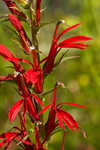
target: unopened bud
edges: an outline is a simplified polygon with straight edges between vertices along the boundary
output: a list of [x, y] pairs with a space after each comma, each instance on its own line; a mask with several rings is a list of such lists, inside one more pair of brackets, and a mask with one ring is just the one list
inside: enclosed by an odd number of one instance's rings
[[59, 20], [57, 23], [57, 25], [61, 25], [59, 24], [66, 22], [63, 20]]

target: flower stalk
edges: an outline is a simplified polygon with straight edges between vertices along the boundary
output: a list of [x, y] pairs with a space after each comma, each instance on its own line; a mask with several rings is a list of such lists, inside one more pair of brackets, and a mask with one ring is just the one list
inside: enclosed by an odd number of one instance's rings
[[[37, 37], [39, 29], [42, 28], [41, 21], [41, 10], [42, 0], [37, 0], [34, 7], [34, 0], [17, 0], [15, 1], [11, 0], [3, 0], [8, 8], [12, 14], [8, 14], [8, 20], [12, 26], [11, 26], [18, 34], [18, 39], [23, 51], [30, 57], [32, 61], [28, 61], [27, 59], [16, 57], [11, 53], [9, 49], [4, 46], [5, 45], [0, 44], [0, 56], [2, 56], [4, 61], [8, 61], [13, 64], [14, 73], [11, 74], [0, 76], [0, 83], [4, 81], [14, 81], [17, 86], [17, 90], [19, 94], [20, 98], [12, 107], [9, 112], [8, 116], [10, 123], [14, 122], [16, 120], [16, 116], [18, 116], [20, 124], [20, 129], [16, 124], [10, 131], [0, 134], [0, 147], [4, 147], [5, 150], [7, 150], [11, 142], [14, 141], [16, 145], [20, 147], [24, 150], [48, 150], [48, 142], [50, 138], [54, 132], [58, 127], [65, 132], [64, 133], [62, 141], [61, 150], [64, 150], [66, 127], [74, 132], [79, 132], [79, 126], [77, 122], [71, 114], [67, 111], [63, 109], [63, 106], [69, 105], [79, 107], [86, 109], [86, 107], [78, 104], [74, 104], [69, 102], [61, 102], [57, 105], [57, 89], [60, 85], [62, 88], [66, 88], [62, 82], [57, 82], [52, 89], [45, 91], [44, 87], [45, 83], [45, 77], [51, 74], [54, 68], [59, 65], [67, 53], [71, 49], [76, 49], [76, 48], [81, 50], [86, 49], [89, 45], [84, 43], [91, 40], [93, 38], [81, 35], [73, 36], [64, 39], [66, 40], [59, 41], [64, 34], [79, 26], [81, 24], [77, 24], [66, 28], [60, 33], [59, 32], [60, 25], [65, 22], [61, 20], [57, 22], [54, 32], [50, 50], [49, 51], [47, 56], [42, 59], [39, 48], [39, 42]], [[29, 25], [29, 29], [31, 33], [31, 37], [27, 34], [26, 30], [23, 25], [23, 21]], [[62, 48], [67, 48], [58, 60], [56, 60], [56, 56], [62, 51]], [[46, 95], [50, 95], [48, 94], [52, 93], [52, 98], [47, 105], [47, 100]], [[21, 6], [24, 9], [28, 9], [30, 15], [25, 14], [24, 12], [20, 10]], [[32, 124], [32, 128], [27, 128], [26, 126], [28, 118], [30, 119], [30, 124]], [[30, 65], [29, 69], [25, 69], [23, 63]], [[46, 106], [44, 106], [43, 98], [46, 98]], [[46, 112], [48, 110], [47, 118], [48, 119], [44, 120]], [[67, 59], [75, 58], [78, 56], [71, 56]], [[32, 135], [27, 131], [32, 130]], [[16, 1], [20, 4], [17, 7]], [[32, 12], [34, 8], [34, 13]], [[20, 5], [20, 8], [18, 7]]]

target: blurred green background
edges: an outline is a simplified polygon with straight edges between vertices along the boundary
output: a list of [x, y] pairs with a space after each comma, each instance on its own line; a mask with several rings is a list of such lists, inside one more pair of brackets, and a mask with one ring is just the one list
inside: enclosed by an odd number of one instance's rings
[[[77, 103], [88, 107], [88, 110], [66, 106], [65, 109], [69, 111], [75, 118], [78, 122], [80, 127], [81, 133], [77, 134], [72, 132], [68, 130], [66, 134], [65, 146], [65, 150], [99, 150], [100, 146], [100, 94], [99, 96], [100, 88], [100, 44], [99, 40], [100, 34], [100, 21], [99, 17], [100, 11], [100, 1], [98, 0], [55, 0], [56, 1], [44, 0], [42, 8], [45, 8], [42, 18], [43, 18], [41, 22], [57, 21], [61, 19], [65, 19], [65, 24], [61, 25], [61, 31], [68, 25], [73, 25], [77, 23], [82, 22], [82, 24], [76, 29], [69, 33], [64, 36], [64, 38], [75, 35], [77, 33], [84, 35], [91, 36], [93, 39], [89, 48], [85, 50], [81, 51], [71, 50], [67, 56], [71, 56], [76, 55], [80, 56], [80, 58], [65, 61], [52, 72], [52, 76], [48, 76], [44, 86], [45, 90], [52, 88], [56, 81], [57, 80], [65, 83], [66, 89], [59, 88], [57, 94], [58, 92], [58, 100], [69, 102]], [[17, 101], [19, 97], [16, 92], [16, 88], [15, 84], [9, 82], [5, 82], [0, 85], [0, 133], [6, 131], [18, 122], [16, 121], [11, 125], [8, 120], [8, 112], [12, 105]], [[16, 56], [22, 56], [29, 57], [24, 55], [17, 43], [15, 43], [13, 33], [9, 31], [9, 29], [8, 22], [0, 22], [0, 42], [10, 49], [14, 52]], [[54, 23], [47, 26], [45, 26], [40, 30], [39, 37], [40, 50], [44, 52], [47, 56], [49, 50], [55, 25]], [[63, 132], [58, 133], [52, 137], [49, 143], [49, 150], [60, 150], [61, 141]], [[0, 56], [0, 75], [6, 75], [12, 72], [14, 71], [8, 67], [10, 63], [3, 61]], [[0, 14], [5, 15], [8, 11], [3, 2], [0, 2]], [[30, 37], [28, 26], [26, 24], [25, 26]], [[82, 136], [82, 132], [87, 135], [87, 139], [85, 136]], [[12, 147], [8, 149], [13, 150], [16, 148]]]

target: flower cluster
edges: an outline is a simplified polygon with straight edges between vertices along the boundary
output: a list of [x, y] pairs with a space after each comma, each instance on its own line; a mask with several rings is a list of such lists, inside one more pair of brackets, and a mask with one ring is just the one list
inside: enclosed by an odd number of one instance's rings
[[[66, 126], [73, 131], [79, 131], [78, 123], [71, 114], [66, 111], [62, 109], [63, 105], [71, 105], [79, 107], [87, 108], [81, 105], [64, 102], [56, 104], [56, 91], [59, 84], [57, 82], [53, 89], [53, 96], [50, 104], [44, 106], [42, 99], [44, 90], [43, 89], [43, 84], [44, 86], [46, 76], [50, 74], [57, 63], [55, 62], [56, 57], [62, 48], [71, 48], [84, 49], [88, 47], [88, 44], [81, 43], [81, 41], [87, 41], [91, 40], [91, 37], [80, 35], [69, 37], [64, 40], [59, 42], [59, 41], [64, 34], [79, 26], [80, 24], [74, 25], [65, 29], [59, 34], [59, 30], [60, 24], [64, 22], [59, 20], [56, 25], [50, 50], [48, 56], [41, 60], [40, 57], [40, 52], [38, 47], [38, 43], [37, 34], [41, 26], [41, 21], [40, 23], [41, 16], [41, 12], [40, 7], [41, 9], [42, 0], [36, 0], [36, 5], [33, 9], [33, 3], [34, 0], [30, 2], [30, 4], [28, 8], [30, 12], [30, 17], [25, 14], [20, 9], [15, 1], [11, 0], [3, 0], [7, 6], [11, 13], [12, 14], [8, 14], [8, 19], [12, 27], [18, 34], [19, 41], [22, 48], [24, 52], [32, 58], [33, 62], [31, 62], [23, 58], [18, 58], [13, 55], [10, 50], [4, 46], [5, 45], [0, 44], [0, 54], [3, 58], [3, 60], [8, 61], [12, 64], [14, 69], [14, 73], [6, 76], [0, 76], [0, 82], [11, 80], [11, 81], [15, 81], [18, 88], [18, 92], [21, 98], [21, 99], [16, 102], [9, 111], [8, 115], [10, 122], [13, 122], [18, 115], [20, 122], [21, 128], [17, 127], [14, 127], [9, 131], [0, 135], [0, 147], [3, 146], [5, 150], [8, 149], [9, 144], [14, 140], [17, 145], [21, 146], [24, 150], [45, 150], [44, 145], [55, 129], [59, 127], [66, 131]], [[33, 135], [35, 138], [35, 142], [32, 142], [30, 135], [27, 128], [26, 129], [27, 115], [30, 119], [30, 122], [32, 122], [34, 131]], [[32, 37], [32, 41], [28, 36], [23, 26], [22, 20], [27, 23], [28, 22], [31, 31]], [[48, 118], [45, 125], [42, 119], [41, 119], [44, 113], [48, 109], [49, 111]], [[30, 68], [31, 69], [25, 70], [23, 63], [29, 64]], [[63, 150], [64, 144], [64, 135], [63, 142], [61, 150]], [[19, 5], [23, 1], [19, 0]], [[35, 14], [32, 12], [35, 8]], [[58, 62], [63, 58], [62, 56]]]

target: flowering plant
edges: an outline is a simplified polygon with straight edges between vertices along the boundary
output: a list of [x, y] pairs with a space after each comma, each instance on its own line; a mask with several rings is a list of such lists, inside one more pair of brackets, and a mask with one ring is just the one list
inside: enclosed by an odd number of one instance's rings
[[[33, 62], [27, 60], [23, 58], [19, 58], [14, 56], [4, 45], [0, 44], [0, 56], [2, 56], [4, 60], [8, 61], [12, 63], [14, 69], [14, 73], [6, 76], [0, 76], [0, 82], [11, 80], [9, 81], [15, 81], [18, 88], [18, 92], [21, 98], [13, 105], [8, 114], [9, 119], [11, 123], [16, 119], [16, 116], [18, 116], [20, 121], [20, 128], [15, 126], [9, 131], [0, 135], [0, 147], [4, 146], [5, 150], [9, 147], [10, 143], [13, 141], [24, 150], [47, 150], [46, 143], [48, 143], [49, 138], [59, 126], [63, 131], [64, 129], [64, 134], [61, 147], [61, 150], [64, 150], [64, 143], [66, 130], [66, 127], [70, 129], [75, 132], [75, 131], [79, 131], [79, 127], [77, 122], [72, 115], [63, 109], [63, 105], [68, 105], [85, 108], [87, 107], [78, 104], [74, 104], [69, 102], [62, 102], [56, 105], [56, 93], [58, 86], [64, 87], [64, 84], [60, 82], [56, 82], [53, 89], [45, 92], [43, 86], [45, 82], [45, 78], [52, 72], [55, 66], [59, 65], [62, 60], [64, 56], [70, 48], [79, 49], [85, 49], [90, 45], [82, 43], [82, 42], [91, 40], [91, 37], [84, 36], [82, 35], [72, 36], [68, 38], [65, 38], [65, 40], [59, 41], [64, 34], [79, 26], [81, 24], [76, 24], [72, 26], [65, 28], [60, 34], [59, 32], [60, 24], [64, 23], [62, 20], [58, 21], [56, 25], [50, 49], [48, 54], [45, 58], [41, 59], [39, 44], [37, 36], [38, 32], [42, 26], [41, 19], [41, 8], [42, 0], [36, 0], [34, 6], [34, 0], [15, 0], [17, 1], [9, 0], [3, 0], [6, 5], [11, 13], [7, 15], [8, 20], [14, 29], [17, 33], [20, 44], [25, 54], [32, 58]], [[43, 101], [44, 96], [50, 92], [53, 92], [52, 101], [46, 106], [44, 106]], [[22, 22], [26, 22], [29, 25], [32, 37], [32, 39], [29, 38], [23, 26]], [[33, 129], [32, 135], [30, 135], [29, 130], [26, 126], [27, 120], [28, 116]], [[56, 57], [60, 52], [62, 48], [66, 48], [65, 52], [56, 62]], [[44, 112], [48, 109], [49, 111], [48, 116], [46, 122], [43, 121], [43, 117], [45, 114]], [[24, 67], [23, 63], [29, 64], [30, 68], [27, 71]], [[30, 15], [25, 14], [22, 10], [27, 9]], [[32, 140], [33, 138], [34, 136], [34, 140]], [[22, 6], [23, 9], [21, 10]]]

